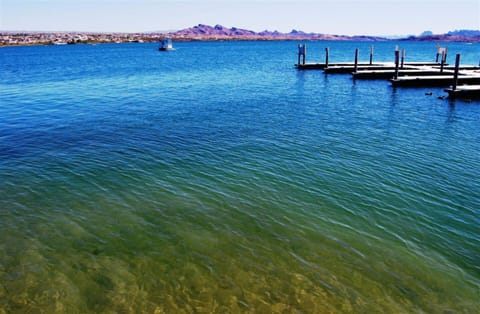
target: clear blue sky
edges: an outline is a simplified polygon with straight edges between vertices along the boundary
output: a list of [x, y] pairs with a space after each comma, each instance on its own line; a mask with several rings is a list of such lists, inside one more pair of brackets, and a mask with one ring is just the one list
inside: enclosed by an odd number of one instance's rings
[[177, 30], [200, 24], [232, 26], [260, 31], [265, 29], [288, 32], [294, 29], [310, 32], [333, 34], [395, 35], [418, 34], [426, 30], [441, 33], [457, 29], [480, 29], [480, 0], [249, 0], [70, 0], [0, 0], [0, 30], [61, 31], [143, 32], [150, 31]]

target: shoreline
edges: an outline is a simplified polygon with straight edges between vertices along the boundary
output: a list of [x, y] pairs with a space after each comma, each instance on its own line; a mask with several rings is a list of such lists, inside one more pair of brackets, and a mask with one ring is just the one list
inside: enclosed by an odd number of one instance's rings
[[[172, 37], [172, 40], [176, 42], [231, 42], [254, 41], [262, 42], [283, 41], [296, 41], [317, 42], [328, 41], [349, 42], [347, 41], [356, 42], [401, 42], [405, 41], [416, 42], [438, 42], [467, 43], [473, 44], [480, 43], [480, 40], [448, 40], [434, 39], [424, 40], [404, 38], [400, 39], [369, 40], [367, 39], [322, 39], [300, 38], [220, 38], [216, 37], [196, 38], [178, 38]], [[125, 41], [102, 41], [68, 42], [45, 42], [5, 43], [0, 42], [0, 48], [11, 47], [45, 46], [81, 45], [115, 44], [142, 43], [158, 43], [160, 39], [156, 40]]]

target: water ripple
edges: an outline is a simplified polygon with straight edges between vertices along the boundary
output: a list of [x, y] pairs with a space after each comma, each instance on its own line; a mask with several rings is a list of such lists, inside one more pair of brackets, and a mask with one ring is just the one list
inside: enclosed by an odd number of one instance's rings
[[[451, 107], [434, 97], [425, 97], [425, 90], [392, 90], [387, 82], [353, 82], [349, 76], [326, 76], [320, 72], [297, 72], [292, 67], [292, 42], [180, 43], [177, 52], [159, 55], [152, 44], [51, 47], [24, 47], [1, 49], [0, 104], [0, 310], [30, 312], [251, 312], [431, 312], [460, 311], [474, 312], [478, 303], [480, 240], [478, 206], [480, 164], [477, 125], [480, 115], [479, 106], [459, 102]], [[341, 59], [353, 43], [330, 43]], [[453, 44], [453, 49], [463, 49], [468, 60], [476, 47]], [[385, 59], [390, 57], [389, 42], [377, 44]], [[428, 43], [404, 43], [428, 52]], [[218, 58], [210, 58], [213, 51], [222, 51]], [[310, 43], [319, 50], [324, 43]]]

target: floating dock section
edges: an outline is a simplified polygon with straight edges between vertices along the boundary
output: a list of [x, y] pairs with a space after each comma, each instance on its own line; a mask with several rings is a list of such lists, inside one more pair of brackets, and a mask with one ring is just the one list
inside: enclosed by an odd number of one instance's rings
[[[446, 87], [452, 85], [453, 79], [453, 75], [429, 75], [425, 76], [404, 76], [393, 79], [390, 80], [393, 86], [400, 87]], [[464, 75], [458, 77], [458, 83], [463, 84], [480, 84], [480, 76], [472, 76]]]
[[[378, 70], [363, 70], [351, 73], [355, 79], [371, 79], [373, 80], [378, 79], [387, 80], [392, 79], [395, 75], [395, 68], [386, 68]], [[409, 77], [414, 76], [418, 77], [433, 76], [439, 74], [438, 70], [434, 70], [411, 68], [406, 69], [402, 69], [398, 71], [398, 77]]]
[[473, 85], [466, 85], [458, 86], [458, 83], [462, 82], [460, 76], [460, 54], [457, 54], [456, 58], [453, 83], [451, 87], [445, 90], [449, 95], [449, 97], [453, 99], [457, 98], [470, 99], [480, 99], [480, 85], [471, 84]]
[[[460, 66], [460, 56], [458, 53], [455, 66], [449, 66], [446, 62], [446, 48], [438, 48], [435, 62], [405, 62], [405, 50], [400, 51], [396, 46], [394, 62], [373, 62], [373, 46], [371, 47], [369, 62], [358, 62], [359, 49], [355, 50], [354, 62], [350, 63], [349, 62], [329, 63], [329, 48], [325, 49], [325, 63], [306, 63], [306, 44], [299, 45], [298, 62], [295, 66], [299, 70], [322, 70], [327, 74], [351, 74], [354, 79], [364, 79], [373, 80], [378, 79], [389, 80], [394, 87], [449, 87], [445, 90], [451, 98], [464, 98], [462, 97], [480, 98], [479, 94], [480, 86], [480, 66], [466, 65]], [[440, 61], [437, 60], [441, 57]]]
[[450, 99], [451, 98], [470, 99], [480, 99], [480, 85], [464, 85], [462, 86], [457, 86], [456, 89], [450, 88], [444, 90], [449, 94]]

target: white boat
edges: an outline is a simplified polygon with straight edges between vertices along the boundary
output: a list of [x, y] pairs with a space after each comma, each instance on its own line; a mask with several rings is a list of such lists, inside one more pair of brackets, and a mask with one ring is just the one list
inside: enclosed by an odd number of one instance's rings
[[160, 41], [160, 45], [158, 49], [160, 51], [169, 51], [174, 50], [171, 38], [166, 38]]

